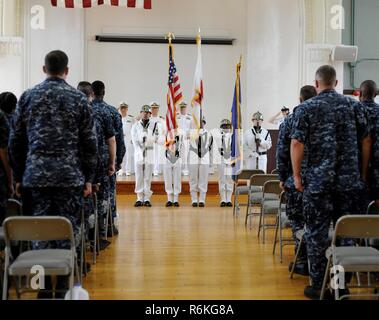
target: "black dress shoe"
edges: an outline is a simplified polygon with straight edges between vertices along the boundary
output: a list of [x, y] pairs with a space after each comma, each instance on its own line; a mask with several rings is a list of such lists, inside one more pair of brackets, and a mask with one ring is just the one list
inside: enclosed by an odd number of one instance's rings
[[220, 207], [226, 207], [226, 203], [225, 202], [221, 202]]
[[192, 207], [198, 207], [198, 203], [194, 202], [193, 204], [192, 202]]
[[140, 201], [137, 201], [134, 206], [135, 207], [142, 207], [143, 205], [144, 204]]
[[[320, 300], [321, 293], [321, 289], [315, 288], [311, 286], [307, 286], [304, 290], [304, 295], [308, 298], [312, 300]], [[324, 300], [333, 300], [333, 297], [330, 291], [328, 290], [326, 290], [324, 296]]]
[[[304, 262], [305, 263], [298, 263], [295, 265], [294, 272], [296, 274], [304, 276], [309, 276], [309, 274], [308, 263]], [[293, 267], [293, 263], [292, 261], [289, 265], [289, 272], [291, 272]]]
[[180, 207], [180, 204], [177, 202], [175, 202], [174, 205], [174, 207]]
[[199, 203], [199, 207], [204, 208], [205, 207], [205, 203], [201, 202]]
[[53, 292], [50, 290], [39, 290], [37, 297], [37, 299], [48, 300], [52, 300], [53, 298]]
[[173, 205], [174, 204], [170, 201], [169, 200], [166, 204], [166, 207], [172, 207]]
[[228, 207], [233, 207], [233, 204], [230, 202], [229, 202], [225, 205]]
[[110, 237], [112, 237], [114, 234], [114, 236], [118, 236], [119, 234], [119, 233], [118, 229], [114, 226], [113, 227], [113, 234], [112, 236], [112, 231], [111, 226], [108, 226], [108, 232], [107, 236]]
[[101, 250], [105, 250], [111, 243], [112, 242], [102, 239], [100, 239], [100, 244], [99, 249]]
[[152, 206], [150, 202], [151, 201], [145, 201], [144, 204], [145, 207], [152, 207]]

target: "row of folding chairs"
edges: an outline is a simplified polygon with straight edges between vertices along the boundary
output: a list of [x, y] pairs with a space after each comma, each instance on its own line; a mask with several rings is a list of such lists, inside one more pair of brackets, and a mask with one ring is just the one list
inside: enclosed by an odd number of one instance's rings
[[[3, 224], [0, 228], [0, 240], [1, 266], [0, 273], [4, 299], [8, 298], [8, 277], [10, 276], [14, 278], [16, 282], [16, 288], [17, 298], [20, 298], [21, 293], [29, 291], [29, 277], [32, 266], [37, 265], [41, 265], [44, 267], [45, 275], [70, 275], [70, 288], [72, 287], [74, 274], [76, 273], [78, 283], [82, 283], [84, 275], [87, 275], [86, 262], [86, 253], [89, 248], [92, 248], [92, 263], [96, 265], [97, 257], [100, 253], [100, 238], [98, 221], [97, 198], [96, 192], [92, 196], [94, 212], [94, 239], [88, 239], [86, 235], [86, 220], [83, 209], [81, 216], [79, 246], [74, 241], [71, 222], [61, 217], [22, 217], [22, 203], [12, 199], [8, 200], [7, 213], [6, 218]], [[69, 240], [71, 244], [71, 249], [74, 248], [73, 256], [74, 267], [72, 267], [71, 255], [71, 251], [43, 250], [29, 250], [22, 252], [23, 245], [20, 245], [20, 253], [17, 258], [13, 259], [11, 248], [15, 241], [29, 243], [36, 240], [41, 241]], [[110, 225], [113, 234], [113, 220], [110, 199], [105, 203], [106, 209], [106, 238], [108, 233], [108, 225]], [[26, 277], [26, 281], [25, 290], [20, 290], [21, 281], [21, 277]], [[77, 254], [75, 248], [79, 247], [80, 266], [77, 266]]]

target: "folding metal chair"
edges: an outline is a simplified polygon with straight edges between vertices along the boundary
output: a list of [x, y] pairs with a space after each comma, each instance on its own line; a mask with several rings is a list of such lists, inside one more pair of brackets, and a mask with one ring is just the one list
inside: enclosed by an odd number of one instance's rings
[[[22, 204], [18, 201], [14, 199], [8, 199], [7, 204], [6, 210], [6, 214], [4, 218], [4, 220], [9, 217], [16, 216], [22, 216]], [[0, 261], [0, 281], [1, 289], [3, 286], [3, 277], [4, 263], [3, 250], [5, 246], [4, 230], [2, 225], [0, 225], [0, 254], [1, 252]], [[22, 245], [20, 242], [20, 252], [21, 254]], [[2, 220], [1, 223], [3, 222]]]
[[[263, 199], [263, 187], [266, 182], [272, 180], [278, 180], [278, 175], [264, 174], [256, 174], [251, 177], [249, 184], [251, 187], [248, 194], [248, 201], [245, 220], [245, 226], [247, 226], [248, 220], [253, 215], [251, 212], [251, 208], [253, 205], [257, 205], [261, 206]], [[266, 199], [278, 200], [280, 196], [274, 195], [266, 194]], [[262, 190], [258, 191], [253, 191], [257, 186]], [[251, 218], [250, 220], [250, 229], [251, 227]]]
[[112, 208], [111, 198], [109, 195], [106, 205], [106, 212], [105, 231], [105, 240], [109, 239], [108, 238], [108, 228], [110, 225], [111, 230], [111, 234], [113, 238], [114, 236], [114, 221], [113, 217]]
[[[275, 236], [273, 248], [273, 256], [274, 254], [275, 256], [277, 243], [279, 242], [280, 248], [280, 263], [282, 263], [283, 259], [283, 247], [287, 245], [294, 245], [295, 241], [294, 241], [293, 237], [283, 237], [283, 229], [290, 229], [291, 227], [290, 222], [286, 214], [285, 207], [286, 209], [286, 197], [285, 192], [282, 192], [280, 196], [280, 201], [279, 208], [277, 216], [276, 225]], [[278, 237], [279, 235], [279, 239], [278, 241]]]
[[[370, 239], [379, 238], [379, 215], [350, 215], [342, 217], [337, 221], [331, 247], [327, 250], [326, 255], [328, 259], [320, 299], [323, 299], [327, 287], [327, 283], [330, 273], [330, 266], [335, 267], [339, 269], [343, 268], [343, 274], [347, 272], [357, 273], [358, 272], [379, 272], [379, 250], [371, 247], [363, 246], [347, 247], [337, 246], [337, 239], [343, 238], [360, 239]], [[339, 295], [339, 290], [335, 290], [335, 300], [343, 299], [349, 297], [363, 296], [368, 297], [379, 297], [379, 294], [347, 294], [341, 297]], [[377, 288], [374, 286], [363, 286], [359, 284], [356, 286], [349, 286], [349, 288]], [[339, 278], [340, 282], [344, 279]]]
[[[8, 296], [8, 277], [29, 276], [33, 267], [40, 266], [43, 268], [44, 276], [69, 276], [69, 287], [71, 294], [74, 283], [74, 275], [78, 275], [78, 268], [76, 262], [76, 249], [73, 230], [71, 223], [67, 218], [61, 217], [11, 217], [4, 220], [5, 250], [4, 283], [3, 284], [3, 300], [6, 300]], [[55, 241], [57, 240], [68, 240], [70, 243], [70, 249], [57, 249], [31, 250], [23, 252], [14, 260], [11, 253], [11, 241]], [[17, 298], [19, 298], [21, 294], [18, 283], [16, 283]]]
[[280, 202], [279, 198], [282, 191], [280, 187], [280, 180], [271, 180], [264, 183], [263, 189], [263, 197], [261, 206], [259, 223], [258, 230], [258, 239], [260, 236], [260, 231], [263, 230], [263, 243], [265, 243], [265, 231], [271, 228], [271, 229], [275, 228], [276, 224], [266, 223], [266, 215], [277, 215], [280, 206]]
[[92, 195], [94, 210], [94, 235], [92, 248], [93, 252], [93, 264], [95, 265], [97, 261], [97, 256], [99, 255], [100, 251], [100, 238], [99, 229], [98, 210], [97, 204], [98, 202], [97, 194], [95, 191]]
[[[249, 194], [249, 190], [252, 191], [258, 192], [262, 190], [262, 187], [256, 186], [250, 186], [249, 183], [250, 179], [253, 175], [260, 174], [264, 174], [264, 170], [243, 170], [239, 175], [235, 176], [234, 177], [234, 197], [233, 216], [236, 216], [237, 213], [239, 213], [241, 204], [238, 201], [239, 194], [240, 195], [247, 195]], [[241, 181], [245, 181], [247, 185], [240, 185]]]

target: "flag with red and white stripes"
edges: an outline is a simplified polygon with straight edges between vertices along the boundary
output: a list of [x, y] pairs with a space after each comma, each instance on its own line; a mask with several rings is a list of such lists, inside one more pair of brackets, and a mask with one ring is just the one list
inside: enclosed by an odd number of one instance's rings
[[177, 69], [174, 62], [173, 55], [173, 47], [170, 43], [169, 48], [169, 76], [168, 85], [167, 104], [166, 125], [168, 136], [167, 143], [174, 141], [175, 137], [175, 133], [174, 132], [177, 127], [176, 115], [176, 111], [178, 103], [182, 100], [182, 96], [181, 87], [179, 81], [179, 77], [177, 73]]
[[51, 4], [55, 7], [72, 8], [89, 8], [101, 5], [107, 5], [123, 7], [135, 8], [148, 9], [152, 9], [152, 0], [51, 0]]

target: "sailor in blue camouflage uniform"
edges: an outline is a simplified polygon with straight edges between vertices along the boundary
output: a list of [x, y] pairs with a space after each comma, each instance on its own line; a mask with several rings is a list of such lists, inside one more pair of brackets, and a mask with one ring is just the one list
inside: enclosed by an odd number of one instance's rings
[[[94, 118], [94, 130], [97, 137], [98, 149], [97, 160], [98, 162], [95, 177], [93, 183], [94, 191], [102, 201], [97, 201], [97, 211], [103, 213], [98, 215], [100, 229], [105, 230], [104, 221], [104, 208], [102, 199], [104, 199], [103, 193], [108, 191], [108, 181], [109, 183], [108, 175], [109, 159], [113, 164], [115, 156], [115, 139], [113, 127], [111, 119], [107, 113], [104, 113], [103, 109], [92, 105], [93, 96], [94, 96], [91, 82], [83, 81], [78, 84], [78, 89], [86, 95], [89, 102], [90, 102]], [[94, 199], [87, 198], [84, 203], [84, 211], [87, 224], [86, 226], [89, 231], [88, 235], [89, 239], [93, 239], [94, 226], [89, 224], [89, 218], [94, 212]], [[111, 242], [101, 239], [100, 242], [100, 250], [105, 249]]]
[[[316, 88], [319, 95], [299, 106], [295, 113], [292, 132], [291, 153], [294, 181], [296, 189], [303, 193], [303, 209], [306, 225], [306, 234], [307, 252], [310, 265], [310, 274], [312, 281], [312, 285], [305, 288], [304, 295], [312, 299], [319, 299], [326, 266], [326, 259], [325, 254], [329, 244], [328, 233], [332, 221], [334, 222], [343, 215], [365, 213], [364, 195], [366, 191], [367, 168], [370, 155], [371, 141], [368, 130], [368, 120], [361, 104], [354, 100], [339, 94], [334, 90], [338, 82], [335, 69], [330, 66], [321, 66], [316, 73]], [[308, 151], [306, 174], [301, 177], [301, 166], [304, 154], [305, 144]], [[352, 245], [353, 241], [344, 241], [343, 245]]]
[[13, 118], [17, 103], [17, 98], [13, 93], [9, 92], [4, 92], [0, 94], [0, 110], [2, 110], [8, 120], [8, 121], [10, 129], [11, 131], [13, 127]]
[[360, 100], [365, 109], [368, 116], [369, 121], [370, 125], [370, 133], [372, 141], [372, 150], [370, 162], [369, 167], [368, 181], [369, 187], [369, 201], [375, 201], [379, 206], [379, 104], [375, 103], [375, 99], [377, 94], [377, 84], [371, 80], [367, 80], [362, 83], [360, 87]]
[[[113, 128], [114, 128], [116, 141], [116, 172], [121, 170], [122, 164], [126, 151], [124, 139], [122, 117], [115, 107], [108, 104], [104, 101], [105, 89], [105, 84], [100, 81], [96, 81], [92, 83], [93, 92], [94, 90], [95, 99], [100, 106], [108, 111], [111, 116]], [[110, 193], [111, 211], [114, 218], [117, 216], [116, 195], [116, 185], [117, 175], [113, 174], [110, 178]], [[118, 230], [113, 226], [114, 230], [113, 231], [114, 234], [118, 234]]]
[[[16, 192], [23, 195], [24, 214], [38, 216], [64, 216], [71, 221], [77, 239], [79, 229], [79, 225], [83, 203], [83, 197], [87, 197], [92, 191], [92, 185], [97, 163], [97, 141], [93, 129], [93, 116], [87, 99], [84, 94], [73, 88], [65, 82], [68, 72], [68, 57], [63, 51], [53, 51], [45, 56], [44, 72], [48, 75], [46, 80], [26, 92], [21, 96], [14, 119], [14, 130], [11, 134], [10, 141], [10, 151], [12, 155], [16, 185]], [[33, 245], [37, 249], [49, 247], [68, 248], [67, 241], [38, 242]]]
[[[295, 189], [292, 172], [292, 167], [290, 151], [291, 141], [291, 136], [293, 121], [293, 113], [286, 118], [284, 120], [280, 126], [276, 153], [277, 165], [279, 175], [280, 183], [282, 190], [286, 192], [286, 213], [290, 221], [294, 239], [296, 243], [295, 253], [300, 243], [298, 233], [304, 230], [305, 222], [303, 213], [302, 194]], [[308, 275], [308, 264], [305, 241], [304, 240], [299, 253], [298, 260], [295, 266], [294, 272], [303, 275]], [[316, 96], [317, 94], [316, 89], [312, 86], [303, 86], [300, 91], [300, 104]], [[305, 155], [302, 165], [302, 174], [303, 176], [306, 165], [306, 157]], [[292, 262], [288, 267], [292, 271], [293, 264]]]
[[[119, 161], [119, 155], [117, 151], [122, 152], [125, 148], [123, 138], [122, 125], [122, 121], [120, 118], [121, 126], [121, 132], [122, 146], [119, 147], [117, 139], [120, 141], [119, 132], [119, 124], [117, 121], [112, 109], [113, 107], [108, 105], [104, 100], [105, 90], [105, 86], [103, 82], [99, 81], [92, 82], [92, 88], [94, 96], [92, 103], [95, 113], [99, 115], [94, 117], [98, 118], [103, 117], [106, 119], [103, 127], [106, 133], [112, 132], [115, 140], [114, 145], [110, 146], [106, 142], [103, 154], [103, 163], [105, 168], [110, 168], [107, 173], [102, 179], [103, 191], [98, 200], [102, 203], [101, 216], [106, 217], [106, 211], [109, 204], [112, 210], [112, 199], [114, 199], [117, 165], [120, 164], [120, 168], [125, 151], [122, 155], [121, 164]], [[106, 227], [102, 222], [101, 229], [101, 233], [105, 236], [105, 231]], [[114, 152], [111, 160], [110, 157], [110, 152]], [[121, 117], [115, 109], [117, 116]], [[110, 137], [107, 133], [105, 138]], [[105, 152], [107, 148], [108, 152]]]
[[13, 180], [9, 162], [8, 151], [9, 131], [10, 133], [9, 124], [6, 115], [0, 110], [0, 226], [3, 221], [5, 217], [6, 211], [6, 205], [8, 197], [13, 196]]

